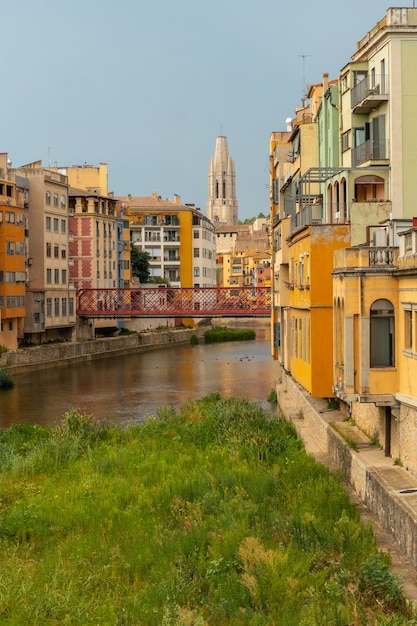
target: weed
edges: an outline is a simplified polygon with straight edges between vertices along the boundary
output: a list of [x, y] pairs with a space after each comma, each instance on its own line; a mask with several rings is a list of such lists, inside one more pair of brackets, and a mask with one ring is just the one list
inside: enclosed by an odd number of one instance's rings
[[331, 397], [332, 398], [327, 398], [327, 408], [331, 410], [339, 410], [340, 406], [339, 401], [337, 398]]
[[15, 380], [13, 376], [6, 370], [2, 368], [0, 368], [0, 388], [5, 389], [9, 389], [14, 387], [15, 385]]
[[193, 347], [194, 346], [199, 344], [199, 341], [198, 336], [194, 333], [193, 333], [190, 338], [190, 343]]
[[277, 404], [278, 400], [276, 389], [271, 389], [271, 390], [268, 395], [267, 400], [269, 403], [273, 404]]
[[395, 458], [393, 464], [396, 466], [403, 467], [403, 464], [400, 458], [396, 457], [398, 458]]

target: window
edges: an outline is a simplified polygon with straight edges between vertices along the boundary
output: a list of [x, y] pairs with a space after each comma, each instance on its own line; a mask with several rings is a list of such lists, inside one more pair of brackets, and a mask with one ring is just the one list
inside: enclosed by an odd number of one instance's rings
[[412, 322], [412, 310], [404, 310], [404, 348], [411, 351], [413, 343]]
[[54, 207], [58, 207], [58, 194], [56, 193], [54, 193], [53, 199], [53, 203]]
[[66, 259], [66, 245], [61, 245], [61, 257], [62, 259]]
[[69, 315], [72, 316], [74, 315], [74, 298], [69, 298]]
[[48, 284], [52, 284], [52, 271], [49, 267], [46, 271], [46, 283]]
[[10, 223], [14, 224], [15, 222], [15, 214], [14, 212], [6, 211], [6, 223]]
[[59, 298], [54, 298], [54, 316], [57, 317], [59, 316], [60, 312], [60, 305]]
[[345, 151], [349, 149], [349, 141], [350, 131], [349, 131], [342, 134], [342, 151]]
[[51, 257], [51, 251], [52, 247], [51, 243], [48, 243], [47, 241], [46, 246], [46, 255], [47, 257]]
[[6, 242], [7, 251], [7, 255], [11, 256], [14, 255], [14, 242]]
[[59, 232], [59, 222], [58, 218], [54, 218], [54, 232]]
[[66, 208], [66, 199], [65, 195], [61, 195], [61, 208]]
[[198, 258], [200, 256], [200, 252], [199, 248], [194, 248], [194, 255], [193, 253], [194, 258]]
[[198, 230], [194, 230], [193, 233], [194, 240], [195, 239], [199, 239], [200, 234]]
[[59, 284], [59, 269], [54, 269], [54, 284]]
[[51, 218], [50, 216], [46, 216], [45, 225], [47, 231], [51, 231]]
[[52, 300], [51, 298], [47, 298], [46, 303], [46, 313], [47, 317], [51, 317], [52, 315]]
[[66, 284], [67, 282], [67, 271], [66, 269], [62, 269], [62, 275], [61, 273], [62, 280], [62, 284]]
[[194, 277], [199, 277], [200, 275], [200, 269], [201, 268], [197, 267], [195, 268], [194, 269]]
[[62, 298], [61, 309], [62, 307], [62, 316], [66, 316], [67, 314], [67, 300], [66, 298]]
[[58, 244], [54, 244], [54, 258], [59, 258], [59, 246]]
[[370, 310], [370, 364], [371, 368], [380, 367], [391, 367], [395, 365], [395, 355], [394, 351], [395, 339], [394, 322], [395, 324], [394, 309], [392, 303], [384, 299], [380, 299], [373, 303]]
[[16, 242], [15, 245], [15, 253], [17, 254], [21, 254], [21, 255], [25, 254], [25, 244], [22, 242]]
[[45, 198], [46, 205], [50, 205], [51, 203], [51, 193], [48, 191], [46, 191]]
[[61, 233], [64, 234], [66, 233], [66, 220], [62, 219], [64, 220], [61, 220]]

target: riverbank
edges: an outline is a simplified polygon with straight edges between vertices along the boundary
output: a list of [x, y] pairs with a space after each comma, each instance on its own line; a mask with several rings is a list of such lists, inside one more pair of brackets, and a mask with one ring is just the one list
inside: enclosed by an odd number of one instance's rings
[[270, 324], [268, 319], [246, 318], [219, 318], [211, 320], [209, 324], [188, 328], [167, 327], [166, 330], [156, 329], [145, 331], [138, 331], [112, 337], [88, 339], [82, 341], [45, 344], [5, 352], [0, 355], [0, 368], [4, 368], [12, 375], [57, 367], [63, 367], [74, 364], [92, 362], [99, 359], [124, 355], [136, 352], [142, 352], [160, 348], [165, 345], [189, 343], [192, 335], [196, 335], [201, 341], [206, 330], [220, 326], [226, 326], [232, 328], [269, 328]]
[[115, 357], [132, 353], [148, 351], [175, 344], [189, 343], [193, 334], [199, 338], [202, 338], [207, 327], [199, 328], [169, 328], [168, 330], [143, 332], [104, 338], [99, 338], [87, 341], [66, 343], [56, 343], [20, 349], [3, 353], [0, 358], [0, 368], [4, 368], [12, 375], [38, 370], [46, 370], [51, 368], [62, 367], [79, 363], [86, 363], [105, 358]]
[[352, 500], [357, 503], [363, 518], [371, 521], [376, 533], [380, 548], [391, 554], [393, 569], [402, 577], [405, 595], [417, 606], [417, 478], [404, 468], [396, 465], [391, 457], [386, 457], [383, 450], [367, 436], [337, 408], [329, 406], [326, 399], [313, 398], [287, 374], [280, 365], [276, 387], [279, 410], [285, 418], [293, 423], [307, 450], [321, 463], [333, 470], [342, 473]]
[[17, 427], [0, 434], [1, 524], [0, 616], [3, 624], [139, 624], [146, 626], [253, 624], [352, 625], [406, 626], [414, 616], [414, 610], [405, 602], [398, 582], [387, 569], [386, 559], [379, 554], [370, 528], [363, 525], [338, 478], [306, 453], [292, 425], [285, 420], [275, 419], [246, 400], [211, 394], [197, 402], [185, 404], [179, 413], [167, 408], [155, 419], [121, 429], [100, 424], [72, 410], [56, 429]]

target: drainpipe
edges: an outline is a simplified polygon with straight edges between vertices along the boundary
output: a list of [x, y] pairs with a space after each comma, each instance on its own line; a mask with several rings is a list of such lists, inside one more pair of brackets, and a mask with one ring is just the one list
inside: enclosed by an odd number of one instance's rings
[[386, 406], [385, 409], [385, 457], [391, 457], [391, 426], [392, 414], [390, 406]]

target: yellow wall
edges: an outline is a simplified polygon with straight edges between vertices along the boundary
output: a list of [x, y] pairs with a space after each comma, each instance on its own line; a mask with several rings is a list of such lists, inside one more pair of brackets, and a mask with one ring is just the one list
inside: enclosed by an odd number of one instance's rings
[[181, 287], [193, 287], [194, 281], [192, 264], [193, 254], [193, 232], [192, 223], [193, 215], [192, 211], [180, 211], [179, 214], [180, 223], [181, 227], [180, 232], [180, 274]]
[[333, 397], [333, 329], [332, 314], [333, 292], [332, 275], [334, 250], [345, 247], [349, 244], [349, 227], [344, 225], [307, 227], [292, 239], [289, 251], [290, 273], [290, 282], [293, 287], [290, 291], [290, 331], [292, 336], [291, 359], [291, 372], [297, 382], [315, 397]]
[[[68, 177], [68, 182], [70, 186], [79, 189], [87, 190], [98, 189], [101, 196], [108, 196], [108, 168], [106, 163], [100, 163], [98, 167], [88, 165], [82, 166], [75, 166], [64, 168], [66, 176]], [[49, 168], [55, 171], [57, 171], [56, 168]]]

